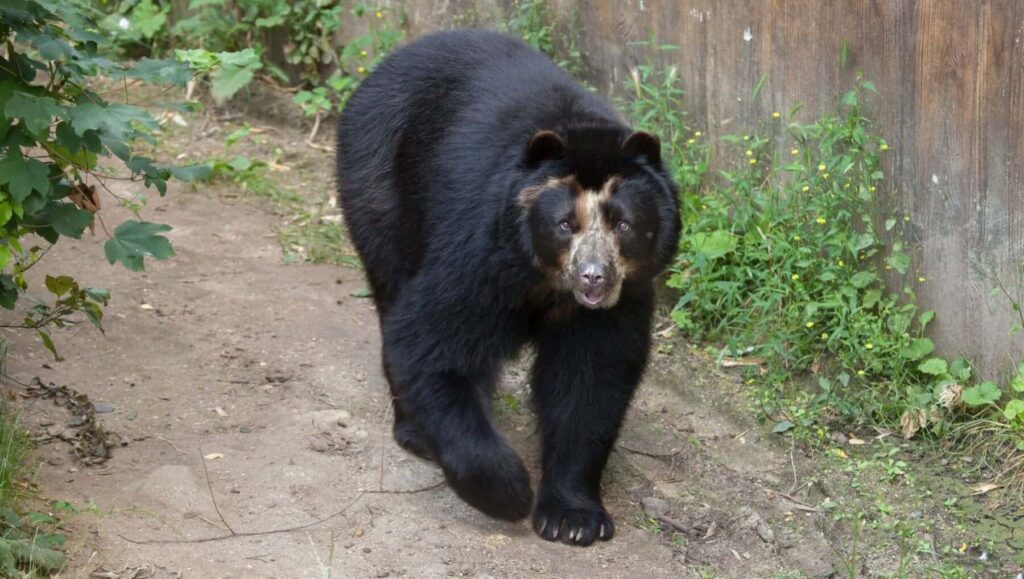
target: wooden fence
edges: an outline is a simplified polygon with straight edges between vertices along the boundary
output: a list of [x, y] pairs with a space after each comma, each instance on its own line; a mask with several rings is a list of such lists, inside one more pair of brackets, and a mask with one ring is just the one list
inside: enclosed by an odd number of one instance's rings
[[[632, 67], [648, 63], [677, 66], [686, 91], [685, 106], [695, 127], [714, 136], [751, 130], [775, 111], [784, 111], [802, 101], [797, 120], [810, 121], [831, 108], [839, 95], [851, 87], [858, 69], [880, 89], [871, 112], [891, 148], [885, 159], [886, 185], [881, 199], [884, 216], [896, 210], [912, 216], [904, 235], [914, 249], [911, 279], [922, 306], [938, 312], [930, 332], [943, 354], [967, 354], [987, 376], [1005, 376], [1011, 361], [1024, 359], [1024, 333], [1009, 335], [1013, 316], [1008, 299], [990, 297], [993, 274], [1017, 291], [1015, 269], [1024, 263], [1024, 2], [1013, 0], [645, 0], [611, 1], [561, 0], [549, 3], [556, 22], [555, 43], [566, 47], [575, 38], [587, 62], [589, 81], [605, 93], [620, 93]], [[500, 27], [515, 8], [510, 0], [412, 0], [388, 4], [404, 13], [407, 31], [413, 36], [456, 26]], [[652, 38], [681, 47], [668, 53], [636, 43]], [[752, 87], [766, 75], [759, 97], [751, 101]], [[840, 66], [840, 52], [846, 44], [847, 66]]]

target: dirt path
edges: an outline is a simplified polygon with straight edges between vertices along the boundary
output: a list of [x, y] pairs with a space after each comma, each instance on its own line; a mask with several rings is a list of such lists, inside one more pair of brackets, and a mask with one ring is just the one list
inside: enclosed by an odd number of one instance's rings
[[[115, 409], [101, 420], [126, 443], [103, 468], [85, 468], [70, 458], [67, 445], [55, 441], [38, 448], [43, 495], [97, 508], [74, 519], [68, 576], [84, 577], [100, 569], [128, 578], [135, 567], [154, 566], [158, 576], [209, 577], [322, 577], [329, 566], [336, 577], [451, 576], [696, 576], [704, 569], [715, 576], [774, 576], [786, 570], [814, 576], [833, 570], [825, 539], [809, 515], [794, 514], [794, 505], [764, 489], [789, 487], [792, 477], [786, 451], [765, 442], [756, 427], [731, 417], [720, 407], [736, 395], [739, 385], [687, 356], [657, 356], [605, 477], [607, 503], [621, 530], [614, 542], [578, 550], [537, 539], [526, 525], [491, 521], [466, 506], [443, 486], [411, 494], [361, 494], [360, 490], [418, 490], [442, 480], [438, 468], [404, 454], [391, 440], [385, 419], [386, 389], [379, 367], [379, 337], [371, 301], [350, 296], [364, 285], [359, 271], [329, 266], [284, 265], [272, 232], [275, 219], [250, 203], [229, 203], [216, 196], [178, 190], [149, 207], [151, 217], [175, 225], [170, 235], [179, 255], [166, 263], [150, 263], [142, 276], [104, 263], [99, 238], [58, 245], [47, 259], [50, 268], [110, 289], [115, 297], [107, 310], [105, 338], [85, 323], [54, 335], [67, 361], [54, 363], [27, 337], [15, 337], [13, 348], [29, 355], [11, 360], [11, 376], [68, 385]], [[537, 441], [521, 368], [511, 368], [496, 408], [500, 424], [537, 475]], [[303, 531], [193, 543], [133, 543], [129, 541], [203, 539], [226, 534], [210, 496], [211, 490], [225, 521], [239, 534], [303, 525], [349, 507], [339, 516]], [[644, 497], [664, 498], [668, 516], [687, 531], [669, 534], [641, 514]], [[49, 402], [33, 402], [35, 426], [61, 420]]]
[[[32, 336], [12, 333], [8, 373], [17, 380], [65, 384], [114, 409], [98, 416], [124, 443], [103, 467], [84, 467], [57, 437], [36, 450], [41, 497], [72, 502], [81, 512], [66, 519], [71, 561], [65, 577], [310, 578], [337, 577], [818, 577], [848, 573], [844, 565], [855, 555], [858, 574], [881, 577], [897, 569], [897, 558], [920, 539], [935, 545], [961, 545], [960, 520], [941, 508], [941, 498], [904, 483], [853, 482], [864, 467], [842, 470], [819, 454], [806, 454], [755, 423], [741, 383], [680, 341], [659, 337], [658, 350], [605, 475], [605, 499], [619, 530], [615, 540], [583, 550], [541, 541], [527, 525], [491, 521], [462, 503], [443, 485], [440, 470], [401, 451], [390, 439], [387, 390], [379, 365], [379, 333], [371, 301], [352, 296], [365, 286], [360, 270], [333, 266], [284, 265], [275, 230], [282, 219], [228, 185], [202, 185], [197, 192], [173, 186], [167, 198], [151, 199], [146, 218], [174, 225], [171, 237], [178, 255], [168, 262], [149, 262], [143, 275], [106, 265], [100, 237], [58, 244], [32, 274], [67, 273], [86, 283], [110, 289], [114, 297], [106, 311], [106, 336], [84, 323], [53, 332], [65, 360], [56, 364]], [[508, 368], [494, 409], [497, 420], [537, 479], [537, 441], [523, 363]], [[303, 147], [299, 132], [269, 128], [270, 136], [255, 158], [270, 158], [273, 146], [285, 150], [281, 158], [296, 170], [283, 179], [294, 192], [321, 195], [330, 171], [329, 155]], [[57, 433], [68, 417], [48, 401], [30, 399], [23, 404], [26, 421], [34, 433]], [[168, 153], [208, 159], [222, 144], [215, 138], [177, 137], [160, 145]], [[901, 546], [879, 501], [883, 499], [917, 521], [918, 533]], [[856, 534], [835, 514], [863, 512], [866, 522], [883, 530]], [[248, 535], [316, 523], [304, 530]], [[822, 508], [828, 497], [841, 511]]]

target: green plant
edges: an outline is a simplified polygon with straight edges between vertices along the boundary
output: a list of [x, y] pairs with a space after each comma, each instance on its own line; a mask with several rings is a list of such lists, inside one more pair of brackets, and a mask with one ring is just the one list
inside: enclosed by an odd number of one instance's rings
[[57, 520], [50, 516], [42, 513], [31, 512], [23, 516], [17, 514], [14, 509], [16, 502], [21, 498], [25, 475], [24, 461], [29, 449], [28, 434], [5, 399], [0, 399], [0, 575], [14, 578], [23, 576], [21, 571], [36, 572], [52, 572], [60, 569], [64, 563], [64, 556], [59, 550], [65, 538], [56, 532]]
[[[128, 83], [147, 82], [182, 85], [192, 76], [186, 65], [178, 61], [142, 59], [132, 66], [114, 63], [97, 53], [106, 39], [95, 31], [95, 23], [73, 5], [56, 5], [44, 0], [11, 0], [0, 8], [0, 226], [0, 306], [11, 310], [29, 288], [25, 275], [61, 237], [78, 238], [98, 223], [108, 238], [104, 251], [111, 264], [118, 262], [133, 270], [142, 270], [145, 255], [161, 260], [174, 255], [168, 240], [159, 234], [171, 228], [138, 220], [125, 221], [111, 232], [98, 213], [104, 192], [139, 216], [143, 197], [129, 199], [110, 190], [108, 181], [140, 182], [164, 195], [168, 178], [191, 180], [205, 173], [205, 166], [173, 167], [133, 153], [131, 146], [157, 129], [159, 124], [144, 108], [128, 103]], [[81, 310], [99, 328], [106, 291], [81, 287], [75, 280], [62, 276], [47, 276], [45, 287], [55, 298], [53, 306], [36, 299], [20, 323], [8, 323], [4, 326], [34, 330], [56, 357], [54, 343], [45, 329], [49, 324], [61, 325], [69, 313]], [[124, 95], [125, 103], [109, 102], [89, 84], [102, 76], [121, 85], [113, 94]], [[116, 157], [127, 172], [119, 172], [100, 163]]]
[[301, 90], [294, 96], [294, 101], [309, 116], [314, 116], [317, 120], [310, 138], [315, 135], [320, 116], [329, 112], [341, 110], [360, 82], [397, 44], [403, 36], [401, 29], [395, 26], [389, 17], [385, 8], [373, 8], [361, 2], [350, 11], [353, 18], [363, 20], [367, 28], [367, 32], [351, 40], [337, 53], [332, 52], [335, 69], [324, 83], [307, 90]]
[[[556, 35], [554, 20], [548, 2], [544, 0], [517, 0], [513, 3], [512, 12], [506, 24], [508, 32], [519, 37], [530, 46], [553, 59], [555, 63], [572, 76], [580, 78], [586, 70], [582, 53], [579, 47], [579, 13], [575, 14], [574, 21], [565, 35], [567, 43], [556, 47], [555, 39]], [[564, 49], [564, 58], [559, 52], [558, 48]]]

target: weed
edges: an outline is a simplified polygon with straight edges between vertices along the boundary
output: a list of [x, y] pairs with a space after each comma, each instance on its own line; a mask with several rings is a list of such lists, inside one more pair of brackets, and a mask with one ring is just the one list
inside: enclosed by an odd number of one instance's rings
[[[566, 35], [568, 42], [567, 46], [556, 47], [554, 20], [550, 11], [549, 3], [545, 0], [515, 0], [512, 13], [506, 25], [509, 32], [523, 39], [528, 45], [553, 59], [555, 63], [572, 76], [578, 78], [582, 77], [586, 68], [584, 59], [579, 46], [579, 34], [578, 11], [574, 16], [575, 22]], [[556, 48], [563, 48], [566, 54], [562, 56]]]
[[286, 221], [278, 228], [278, 240], [284, 252], [284, 262], [300, 262], [323, 263], [360, 267], [358, 259], [353, 255], [345, 251], [345, 231], [339, 220], [322, 214], [321, 207], [327, 203], [324, 199], [312, 206], [309, 199], [279, 184], [268, 172], [277, 162], [272, 159], [268, 162], [253, 159], [246, 155], [232, 154], [232, 148], [241, 141], [253, 138], [252, 130], [247, 124], [227, 134], [222, 153], [209, 162], [209, 180], [234, 183], [240, 189], [268, 201], [275, 211], [287, 217]]

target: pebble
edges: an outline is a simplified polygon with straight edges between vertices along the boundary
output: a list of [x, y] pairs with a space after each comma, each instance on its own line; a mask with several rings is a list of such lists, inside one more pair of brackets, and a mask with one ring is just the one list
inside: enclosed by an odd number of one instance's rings
[[645, 513], [652, 518], [657, 518], [668, 513], [669, 509], [669, 504], [663, 499], [656, 497], [646, 497], [641, 500], [641, 505]]

